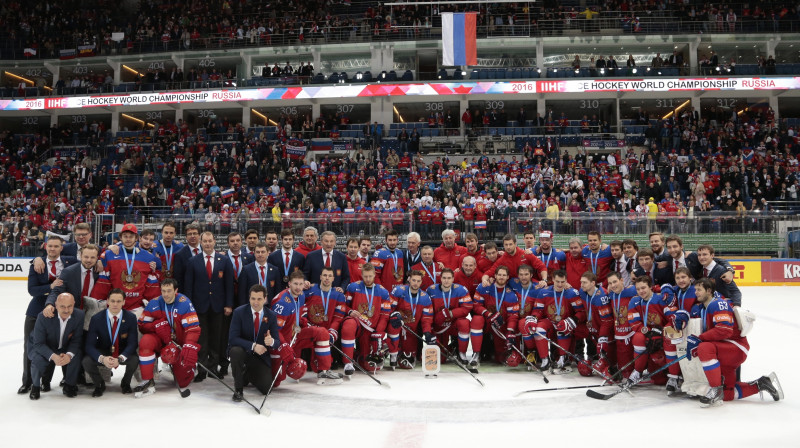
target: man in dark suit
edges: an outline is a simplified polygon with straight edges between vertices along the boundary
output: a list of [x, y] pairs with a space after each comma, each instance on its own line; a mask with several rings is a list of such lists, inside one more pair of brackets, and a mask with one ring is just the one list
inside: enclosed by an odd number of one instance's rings
[[[196, 310], [202, 331], [200, 335], [199, 343], [201, 347], [198, 361], [218, 376], [217, 366], [221, 363], [221, 350], [223, 322], [223, 316], [232, 314], [234, 302], [234, 268], [227, 256], [214, 251], [216, 237], [210, 232], [203, 232], [200, 238], [202, 252], [197, 256], [192, 257], [186, 267], [184, 293], [190, 299]], [[206, 371], [202, 369], [195, 378], [195, 382], [202, 382], [206, 376]]]
[[63, 255], [77, 257], [79, 249], [90, 243], [92, 235], [90, 224], [86, 223], [79, 223], [74, 226], [73, 235], [75, 242], [65, 243], [63, 249]]
[[306, 280], [313, 284], [318, 284], [320, 280], [320, 276], [323, 268], [328, 267], [334, 269], [334, 280], [333, 285], [340, 293], [349, 285], [350, 275], [346, 255], [338, 251], [334, 250], [336, 242], [336, 237], [333, 232], [327, 231], [321, 234], [321, 239], [322, 249], [311, 252], [306, 258], [303, 271]]
[[186, 286], [185, 279], [186, 269], [190, 259], [198, 254], [202, 251], [200, 247], [200, 225], [192, 223], [185, 227], [186, 241], [186, 245], [174, 255], [173, 265], [174, 273], [173, 271], [174, 278], [178, 281], [179, 285], [178, 289], [185, 292]]
[[[286, 229], [281, 232], [281, 248], [268, 255], [267, 263], [278, 268], [281, 273], [276, 293], [288, 287], [288, 278], [291, 273], [297, 270], [304, 270], [305, 256], [299, 252], [293, 249], [294, 243], [294, 236], [291, 229]], [[273, 296], [271, 295], [267, 298], [271, 299]]]
[[255, 262], [247, 265], [243, 270], [239, 278], [239, 288], [237, 302], [237, 306], [247, 305], [249, 298], [249, 292], [253, 285], [261, 284], [265, 289], [269, 301], [285, 288], [280, 288], [281, 276], [280, 269], [268, 263], [268, 249], [266, 243], [260, 242], [254, 247]]
[[[239, 278], [245, 265], [253, 263], [255, 259], [253, 255], [243, 250], [243, 242], [241, 234], [237, 232], [231, 232], [227, 237], [228, 250], [226, 254], [232, 265], [235, 274], [234, 279], [234, 300], [238, 299], [238, 294]], [[223, 326], [222, 333], [223, 339], [221, 343], [221, 347], [227, 347], [228, 343], [228, 334], [231, 322], [231, 315], [226, 315], [223, 319]], [[220, 379], [227, 375], [229, 362], [225, 356], [220, 361]]]
[[235, 402], [243, 401], [243, 388], [247, 383], [251, 383], [263, 394], [267, 395], [272, 380], [271, 359], [267, 349], [277, 350], [280, 344], [279, 331], [276, 315], [265, 305], [268, 299], [267, 289], [257, 283], [248, 290], [249, 304], [240, 306], [234, 311], [230, 330], [228, 351], [231, 361], [231, 368], [234, 379], [234, 386], [235, 392], [232, 398]]
[[56, 301], [57, 318], [53, 319], [47, 318], [42, 313], [38, 315], [30, 341], [30, 349], [27, 355], [31, 361], [31, 369], [32, 385], [30, 395], [31, 400], [38, 400], [40, 396], [40, 389], [39, 385], [43, 374], [51, 364], [66, 367], [65, 384], [62, 391], [70, 399], [78, 395], [77, 381], [80, 369], [81, 351], [83, 344], [83, 325], [84, 315], [83, 311], [74, 308], [75, 301], [72, 295], [68, 293], [62, 293]]
[[404, 272], [409, 272], [412, 268], [412, 267], [421, 262], [421, 250], [420, 252], [421, 236], [416, 232], [410, 232], [407, 236], [407, 249], [402, 249], [404, 260]]
[[87, 313], [92, 313], [84, 324], [84, 330], [88, 329], [88, 321], [100, 308], [104, 308], [105, 304], [98, 304], [99, 300], [93, 299], [92, 293], [97, 282], [99, 275], [94, 268], [99, 256], [99, 248], [93, 244], [88, 244], [79, 250], [80, 263], [72, 264], [61, 272], [58, 279], [47, 297], [43, 314], [49, 318], [55, 316], [55, 303], [58, 296], [66, 291], [76, 298], [76, 307]]
[[742, 300], [742, 295], [736, 283], [732, 281], [726, 283], [722, 278], [728, 270], [720, 264], [716, 263], [714, 257], [714, 248], [710, 245], [699, 245], [696, 252], [699, 261], [702, 266], [702, 276], [715, 280], [713, 288], [723, 296], [731, 300], [734, 306], [741, 306]]
[[637, 254], [637, 258], [638, 266], [633, 271], [633, 277], [635, 278], [644, 275], [650, 277], [653, 282], [653, 285], [661, 285], [665, 283], [670, 283], [670, 271], [667, 269], [662, 269], [658, 268], [654, 261], [654, 255], [651, 249], [640, 249]]
[[[657, 258], [659, 268], [663, 268], [669, 270], [671, 274], [671, 279], [670, 283], [674, 284], [674, 273], [678, 267], [687, 267], [690, 271], [693, 278], [698, 279], [703, 277], [703, 267], [700, 262], [696, 252], [685, 253], [682, 239], [676, 235], [671, 235], [666, 238], [666, 250], [665, 254]], [[733, 269], [729, 262], [720, 258], [714, 257], [713, 261], [717, 264], [721, 265], [725, 268], [725, 272], [721, 276], [722, 281], [726, 283], [733, 281]]]
[[84, 369], [90, 376], [95, 387], [92, 397], [101, 397], [107, 387], [100, 373], [99, 366], [104, 366], [109, 369], [115, 369], [121, 365], [125, 365], [125, 373], [121, 381], [121, 389], [123, 394], [132, 394], [131, 379], [139, 364], [139, 359], [137, 354], [138, 342], [137, 317], [131, 312], [122, 309], [125, 301], [124, 292], [120, 289], [112, 289], [107, 299], [108, 308], [105, 313], [97, 313], [91, 318], [88, 332], [86, 336], [85, 355], [82, 362]]
[[[28, 357], [30, 336], [33, 331], [38, 315], [44, 310], [48, 295], [56, 287], [63, 285], [63, 280], [59, 278], [64, 268], [78, 262], [75, 258], [62, 255], [63, 241], [60, 237], [51, 236], [45, 245], [47, 254], [45, 262], [47, 269], [41, 273], [37, 273], [33, 265], [30, 266], [28, 278], [28, 292], [32, 297], [27, 309], [25, 317], [23, 347], [24, 345], [22, 386], [18, 390], [18, 394], [28, 393], [33, 384], [40, 388], [40, 383], [32, 383], [31, 372], [31, 363]], [[54, 370], [49, 368], [42, 375], [43, 380], [41, 385], [47, 392], [50, 388], [50, 381]]]

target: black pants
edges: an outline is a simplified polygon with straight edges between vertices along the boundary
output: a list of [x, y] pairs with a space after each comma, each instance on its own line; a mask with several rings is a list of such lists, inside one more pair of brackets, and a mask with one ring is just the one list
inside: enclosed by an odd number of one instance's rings
[[[86, 355], [84, 357], [82, 362], [85, 372], [89, 374], [94, 385], [98, 386], [103, 383], [103, 380], [99, 368], [102, 364]], [[125, 365], [125, 373], [121, 381], [121, 384], [130, 385], [133, 376], [139, 365], [139, 359], [137, 355], [133, 354], [124, 361], [120, 360], [120, 365]], [[111, 350], [99, 350], [103, 356], [111, 356]]]
[[[31, 362], [28, 356], [30, 337], [35, 325], [37, 317], [26, 316], [25, 318], [24, 329], [23, 371], [22, 380], [23, 385], [28, 386], [33, 385], [31, 375]], [[52, 363], [41, 374], [41, 383], [48, 383], [51, 381], [56, 364]], [[40, 383], [34, 386], [39, 387]]]
[[220, 364], [220, 349], [222, 339], [223, 313], [217, 313], [210, 310], [205, 313], [197, 313], [201, 330], [200, 336], [198, 341], [201, 346], [198, 356], [198, 362], [213, 371]]
[[263, 394], [267, 394], [272, 381], [272, 374], [271, 367], [264, 362], [259, 356], [238, 346], [235, 346], [230, 349], [230, 364], [233, 377], [235, 389], [243, 389], [248, 383], [253, 385]]
[[[51, 376], [55, 367], [55, 363], [38, 354], [33, 354], [31, 361], [31, 372], [32, 384], [37, 387], [42, 382], [49, 382], [49, 378], [43, 376], [49, 371]], [[65, 384], [76, 387], [81, 365], [81, 352], [74, 353], [73, 359], [66, 365], [65, 380]], [[56, 354], [66, 353], [65, 351], [57, 352]]]
[[220, 366], [227, 366], [230, 364], [226, 356], [224, 355], [224, 350], [227, 349], [229, 336], [228, 336], [231, 323], [232, 319], [232, 315], [227, 316], [223, 315], [221, 334], [221, 339], [219, 347], [223, 352], [220, 356], [219, 363]]

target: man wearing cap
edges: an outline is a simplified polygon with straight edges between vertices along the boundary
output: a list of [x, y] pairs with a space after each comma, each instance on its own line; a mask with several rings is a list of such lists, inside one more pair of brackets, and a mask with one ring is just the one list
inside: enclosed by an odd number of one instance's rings
[[155, 255], [135, 247], [138, 236], [138, 229], [134, 224], [128, 223], [123, 226], [119, 236], [123, 246], [117, 254], [107, 249], [101, 257], [104, 270], [99, 276], [93, 296], [99, 299], [105, 299], [113, 288], [121, 288], [125, 294], [125, 303], [123, 308], [140, 316], [144, 307], [144, 300], [150, 300], [160, 295], [160, 289], [155, 267], [157, 259]]
[[540, 259], [547, 269], [548, 273], [548, 284], [552, 285], [552, 273], [561, 269], [566, 269], [566, 255], [563, 251], [553, 247], [553, 234], [549, 231], [542, 231], [539, 235], [539, 246], [534, 249], [533, 254]]

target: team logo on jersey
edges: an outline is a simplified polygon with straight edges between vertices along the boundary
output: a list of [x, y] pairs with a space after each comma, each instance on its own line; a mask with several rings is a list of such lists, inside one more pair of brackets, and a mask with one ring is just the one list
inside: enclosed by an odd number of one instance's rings
[[617, 325], [620, 326], [626, 326], [628, 323], [628, 311], [626, 306], [621, 306], [619, 309], [619, 313], [617, 316]]
[[659, 314], [650, 312], [652, 313], [648, 313], [647, 320], [650, 323], [657, 326], [662, 326], [661, 317]]
[[141, 272], [133, 270], [130, 275], [125, 272], [124, 271], [120, 273], [120, 278], [122, 283], [123, 289], [133, 289], [137, 286], [141, 279]]
[[186, 318], [186, 323], [189, 324], [198, 323], [199, 321], [197, 316], [195, 315], [191, 315], [187, 317]]
[[547, 306], [546, 310], [546, 314], [552, 318], [550, 319], [554, 319], [559, 318], [559, 320], [561, 316], [557, 314], [555, 304], [551, 304]]
[[327, 320], [327, 316], [324, 311], [324, 307], [319, 304], [315, 304], [310, 306], [308, 313], [310, 316], [310, 320], [314, 323], [319, 323], [323, 322]]

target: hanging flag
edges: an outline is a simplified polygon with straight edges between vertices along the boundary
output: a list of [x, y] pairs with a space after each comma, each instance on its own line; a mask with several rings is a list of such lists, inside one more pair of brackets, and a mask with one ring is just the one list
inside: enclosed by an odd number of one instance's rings
[[24, 56], [29, 57], [34, 56], [37, 54], [37, 50], [35, 48], [31, 48], [29, 47], [24, 49]]
[[442, 65], [447, 66], [472, 66], [477, 65], [477, 54], [476, 33], [477, 13], [442, 13], [442, 38], [443, 58]]
[[234, 193], [234, 188], [232, 188], [225, 190], [221, 191], [221, 197], [226, 199], [232, 197]]

